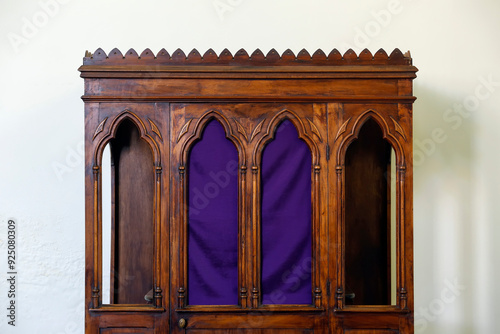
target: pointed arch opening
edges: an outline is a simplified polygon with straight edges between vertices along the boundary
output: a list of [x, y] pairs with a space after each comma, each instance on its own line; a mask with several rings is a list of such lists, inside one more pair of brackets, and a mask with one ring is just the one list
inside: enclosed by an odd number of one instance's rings
[[201, 138], [194, 143], [188, 154], [187, 175], [188, 193], [188, 305], [238, 305], [238, 299], [238, 151], [234, 143], [226, 137], [225, 129], [217, 119], [213, 118], [208, 120], [203, 129]]
[[312, 236], [312, 212], [311, 199], [312, 161], [311, 150], [304, 140], [300, 139], [296, 128], [290, 120], [284, 118], [275, 129], [274, 139], [265, 145], [262, 154], [261, 189], [261, 270], [262, 304], [312, 304], [312, 285], [311, 281], [312, 265], [312, 252], [311, 248]]
[[132, 120], [126, 117], [118, 123], [114, 136], [103, 149], [101, 162], [102, 224], [102, 304], [147, 304], [151, 302], [147, 296], [151, 294], [153, 287], [154, 263], [154, 200], [155, 182], [154, 159], [152, 150], [149, 144], [141, 138], [140, 130]]
[[345, 305], [396, 305], [396, 299], [396, 155], [392, 146], [384, 137], [382, 129], [374, 119], [370, 117], [362, 125], [356, 139], [352, 141], [346, 151], [345, 158], [345, 174], [344, 189], [345, 199], [344, 224], [345, 243], [344, 247], [345, 263]]

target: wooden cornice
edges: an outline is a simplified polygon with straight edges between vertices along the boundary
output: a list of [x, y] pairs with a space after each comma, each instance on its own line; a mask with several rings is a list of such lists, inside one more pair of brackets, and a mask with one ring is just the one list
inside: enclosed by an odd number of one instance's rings
[[389, 56], [382, 48], [373, 54], [365, 48], [358, 56], [352, 49], [347, 50], [343, 55], [335, 48], [328, 55], [320, 49], [311, 55], [307, 50], [303, 49], [296, 56], [289, 48], [280, 55], [274, 48], [265, 55], [259, 48], [250, 55], [243, 49], [238, 50], [233, 56], [229, 50], [225, 49], [218, 55], [211, 48], [202, 55], [195, 49], [186, 54], [179, 48], [171, 54], [164, 49], [160, 50], [156, 55], [149, 49], [144, 50], [140, 55], [132, 48], [124, 54], [116, 48], [112, 50], [107, 54], [100, 48], [93, 53], [86, 52], [83, 61], [83, 65], [106, 65], [110, 66], [131, 65], [163, 66], [178, 65], [202, 65], [247, 66], [293, 66], [308, 65], [331, 66], [374, 65], [412, 65], [412, 60], [409, 52], [404, 54], [398, 49], [393, 50]]

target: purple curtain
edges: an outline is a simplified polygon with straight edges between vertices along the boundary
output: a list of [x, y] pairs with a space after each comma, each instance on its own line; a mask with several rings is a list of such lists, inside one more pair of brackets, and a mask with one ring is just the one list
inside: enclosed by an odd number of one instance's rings
[[286, 120], [280, 124], [276, 132], [275, 137], [264, 149], [262, 161], [262, 288], [263, 304], [312, 304], [311, 267], [311, 155], [310, 150], [305, 142], [298, 138], [298, 134], [294, 126], [290, 121]]
[[[193, 305], [238, 305], [238, 299], [238, 164], [238, 157], [236, 148], [225, 136], [224, 128], [215, 120], [207, 124], [201, 141], [195, 144], [191, 150], [188, 169], [189, 212], [188, 269], [188, 304]], [[262, 291], [264, 304], [312, 304], [311, 285], [311, 154], [307, 145], [299, 139], [295, 128], [290, 121], [284, 121], [278, 128], [274, 139], [264, 149], [262, 160]]]
[[189, 201], [188, 280], [188, 305], [238, 305], [238, 191], [237, 187], [238, 173], [238, 156], [236, 148], [225, 136], [225, 132], [221, 124], [215, 120], [211, 120], [205, 127], [202, 140], [195, 144], [190, 153], [188, 172]]

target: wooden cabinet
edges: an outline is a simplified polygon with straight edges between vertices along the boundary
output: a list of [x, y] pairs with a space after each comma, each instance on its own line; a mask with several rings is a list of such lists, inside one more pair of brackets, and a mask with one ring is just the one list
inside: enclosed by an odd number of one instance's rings
[[258, 49], [250, 56], [242, 49], [233, 56], [227, 49], [217, 56], [211, 49], [202, 56], [195, 50], [189, 53], [160, 51], [156, 56], [148, 49], [139, 56], [133, 49], [123, 55], [117, 48], [107, 54], [101, 49], [86, 55], [80, 70], [85, 82], [85, 101], [86, 277], [86, 333], [363, 333], [413, 333], [412, 132], [412, 80], [417, 76], [410, 57], [396, 49], [388, 56], [382, 49], [373, 55], [367, 49], [357, 55], [349, 49], [343, 56], [335, 49], [328, 56], [319, 49], [312, 56], [304, 50], [296, 56], [288, 49], [281, 56], [273, 49], [265, 57]]

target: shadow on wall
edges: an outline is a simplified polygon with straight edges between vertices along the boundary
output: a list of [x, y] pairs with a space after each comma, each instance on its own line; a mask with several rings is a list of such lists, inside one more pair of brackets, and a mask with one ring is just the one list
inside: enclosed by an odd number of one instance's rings
[[471, 109], [474, 92], [469, 96], [444, 96], [435, 91], [419, 85], [417, 80], [414, 93], [418, 98], [414, 106], [414, 198], [415, 280], [415, 333], [457, 334], [480, 333], [473, 328], [473, 314], [475, 274], [472, 269], [474, 265], [473, 241], [471, 237], [473, 230], [473, 162], [475, 158], [473, 148], [475, 111]]

